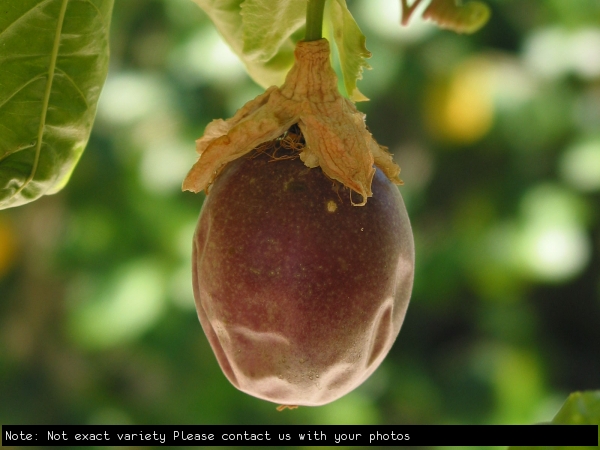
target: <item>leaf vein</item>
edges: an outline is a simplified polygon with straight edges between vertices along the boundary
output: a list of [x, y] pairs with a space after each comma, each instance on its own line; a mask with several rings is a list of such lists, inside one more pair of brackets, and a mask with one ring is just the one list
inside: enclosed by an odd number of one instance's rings
[[43, 58], [47, 57], [47, 54], [31, 54], [29, 55], [14, 55], [2, 57], [0, 57], [0, 64], [16, 60], [19, 60], [33, 58], [38, 58], [42, 57]]
[[103, 16], [101, 11], [95, 3], [91, 0], [82, 0], [86, 3], [89, 3], [96, 11], [104, 29], [106, 27], [106, 23]]
[[4, 100], [5, 101], [0, 102], [0, 109], [9, 102], [12, 98], [29, 85], [35, 81], [36, 81], [41, 78], [43, 78], [44, 74], [42, 73], [32, 78], [25, 83], [24, 83], [20, 86]]
[[57, 67], [55, 70], [56, 73], [59, 73], [63, 75], [72, 85], [84, 102], [86, 106], [86, 108], [90, 108], [86, 97], [74, 80], [64, 71], [61, 69]]
[[1, 156], [0, 157], [0, 163], [7, 158], [15, 154], [28, 149], [35, 146], [35, 143], [32, 143], [28, 144], [24, 144], [12, 151], [10, 151]]
[[3, 35], [14, 26], [31, 13], [39, 9], [46, 3], [48, 3], [52, 1], [53, 0], [43, 0], [43, 1], [37, 4], [25, 12], [19, 17], [5, 28], [5, 29], [0, 32], [0, 38]]
[[35, 154], [33, 166], [30, 174], [21, 187], [13, 193], [12, 198], [19, 194], [34, 178], [38, 168], [41, 150], [44, 131], [46, 123], [46, 116], [52, 89], [54, 74], [59, 51], [60, 41], [64, 20], [69, 0], [62, 0], [60, 13], [59, 13], [50, 61], [46, 86], [43, 102], [37, 138]]

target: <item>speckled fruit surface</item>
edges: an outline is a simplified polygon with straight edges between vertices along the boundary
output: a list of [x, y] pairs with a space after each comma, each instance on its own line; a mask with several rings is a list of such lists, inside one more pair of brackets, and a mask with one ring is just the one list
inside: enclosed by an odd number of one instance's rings
[[414, 243], [408, 216], [398, 188], [377, 169], [372, 185], [373, 195], [364, 206], [353, 206], [350, 201], [350, 190], [327, 178], [319, 168], [309, 169], [298, 159], [276, 161], [266, 154], [253, 153], [230, 163], [214, 182], [204, 203], [194, 238], [193, 257], [193, 285], [199, 319], [223, 372], [235, 387], [253, 396], [280, 404], [316, 406], [333, 401], [357, 387], [379, 366], [398, 335], [408, 307], [414, 272]]

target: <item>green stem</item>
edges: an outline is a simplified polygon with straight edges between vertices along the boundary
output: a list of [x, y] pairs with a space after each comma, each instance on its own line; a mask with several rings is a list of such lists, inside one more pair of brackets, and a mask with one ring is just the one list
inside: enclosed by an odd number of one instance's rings
[[325, 0], [308, 0], [307, 8], [306, 21], [305, 41], [314, 41], [322, 39], [322, 30]]

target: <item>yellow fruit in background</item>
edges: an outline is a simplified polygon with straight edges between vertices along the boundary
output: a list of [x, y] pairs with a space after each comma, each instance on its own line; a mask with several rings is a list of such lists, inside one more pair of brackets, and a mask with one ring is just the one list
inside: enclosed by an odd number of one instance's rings
[[426, 117], [429, 128], [435, 136], [442, 140], [458, 144], [469, 144], [482, 138], [492, 128], [494, 117], [493, 90], [492, 70], [489, 63], [479, 59], [469, 59], [458, 66], [448, 79], [432, 84], [429, 88], [425, 106]]
[[10, 222], [4, 218], [0, 217], [0, 278], [2, 278], [8, 271], [13, 261], [16, 254], [16, 237]]

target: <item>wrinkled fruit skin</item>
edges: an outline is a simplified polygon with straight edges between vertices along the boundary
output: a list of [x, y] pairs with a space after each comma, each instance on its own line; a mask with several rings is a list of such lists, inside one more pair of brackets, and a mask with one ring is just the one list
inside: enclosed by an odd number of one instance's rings
[[193, 285], [199, 319], [223, 372], [235, 387], [253, 396], [279, 404], [317, 406], [336, 400], [361, 384], [381, 363], [398, 335], [408, 306], [412, 286], [414, 263], [414, 244], [408, 216], [398, 189], [378, 170], [372, 183], [373, 195], [364, 206], [351, 206], [349, 190], [327, 178], [319, 168], [309, 169], [298, 159], [274, 161], [269, 156], [253, 154], [231, 162], [218, 177], [205, 200], [194, 238], [193, 259]]

